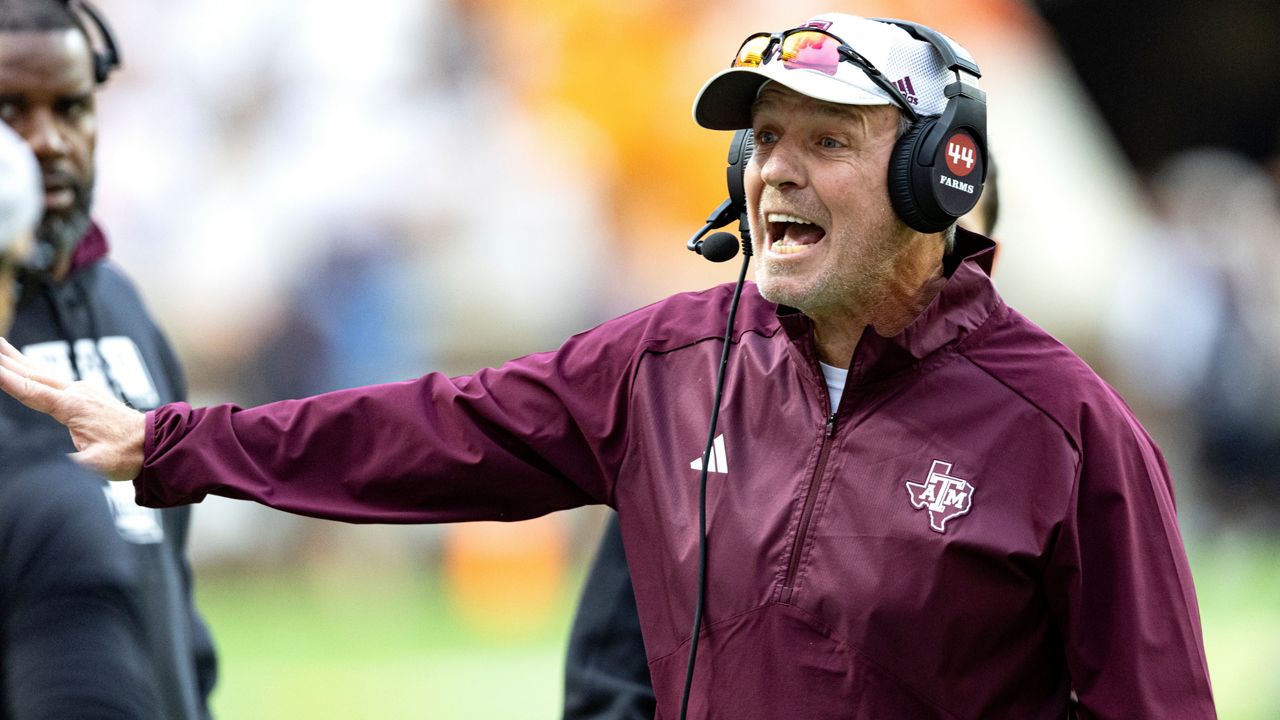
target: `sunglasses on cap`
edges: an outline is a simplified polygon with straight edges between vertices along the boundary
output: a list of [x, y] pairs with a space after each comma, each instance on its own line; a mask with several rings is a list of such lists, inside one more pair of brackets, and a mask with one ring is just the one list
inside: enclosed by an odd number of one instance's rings
[[730, 67], [758, 68], [778, 58], [788, 70], [806, 69], [815, 70], [834, 77], [841, 61], [848, 62], [862, 70], [869, 79], [888, 94], [893, 101], [915, 122], [921, 119], [899, 91], [872, 63], [837, 36], [818, 28], [801, 27], [775, 33], [761, 32], [748, 36], [737, 52]]

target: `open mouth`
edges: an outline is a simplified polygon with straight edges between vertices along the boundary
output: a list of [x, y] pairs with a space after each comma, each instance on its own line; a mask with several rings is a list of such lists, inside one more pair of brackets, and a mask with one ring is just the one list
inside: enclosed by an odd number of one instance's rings
[[58, 211], [68, 209], [74, 204], [75, 198], [74, 184], [67, 178], [65, 173], [56, 172], [46, 173], [43, 178], [43, 186], [45, 206], [46, 210]]
[[823, 240], [826, 235], [825, 228], [804, 217], [785, 213], [770, 212], [766, 213], [767, 243], [766, 247], [770, 252], [783, 255], [800, 253]]
[[70, 188], [46, 188], [44, 194], [44, 202], [46, 210], [57, 211], [69, 209], [74, 203], [75, 198], [74, 193]]

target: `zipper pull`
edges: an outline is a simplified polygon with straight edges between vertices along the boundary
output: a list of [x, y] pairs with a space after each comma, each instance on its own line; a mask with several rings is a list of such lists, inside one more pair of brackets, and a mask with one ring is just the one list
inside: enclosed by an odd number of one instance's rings
[[836, 423], [836, 413], [832, 412], [827, 419], [825, 427], [825, 436], [829, 438], [833, 436]]

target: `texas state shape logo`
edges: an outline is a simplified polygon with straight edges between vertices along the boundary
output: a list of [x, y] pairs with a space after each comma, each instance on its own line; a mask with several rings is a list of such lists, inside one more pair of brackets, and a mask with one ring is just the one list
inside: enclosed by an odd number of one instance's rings
[[948, 521], [968, 513], [971, 509], [975, 488], [964, 479], [950, 475], [952, 464], [939, 460], [934, 460], [924, 483], [905, 482], [914, 509], [928, 511], [931, 529], [939, 533], [944, 533]]

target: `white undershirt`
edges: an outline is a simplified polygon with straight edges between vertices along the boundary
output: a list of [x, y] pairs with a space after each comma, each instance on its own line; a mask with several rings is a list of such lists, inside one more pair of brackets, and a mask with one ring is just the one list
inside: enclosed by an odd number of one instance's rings
[[830, 400], [830, 408], [833, 414], [838, 407], [840, 399], [844, 390], [848, 373], [848, 370], [840, 368], [819, 362], [820, 367], [826, 383]]

